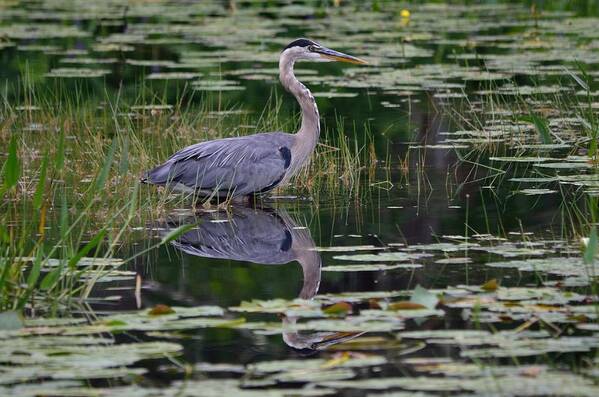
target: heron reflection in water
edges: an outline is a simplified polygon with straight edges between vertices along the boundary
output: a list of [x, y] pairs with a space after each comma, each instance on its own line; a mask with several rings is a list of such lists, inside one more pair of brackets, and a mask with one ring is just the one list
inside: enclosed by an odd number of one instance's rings
[[303, 60], [317, 62], [337, 61], [358, 64], [366, 64], [364, 60], [329, 49], [313, 41], [306, 39], [299, 39], [292, 42], [281, 52], [279, 60], [279, 75], [282, 86], [295, 97], [301, 107], [301, 125], [297, 133], [271, 132], [208, 141], [195, 144], [178, 151], [162, 164], [147, 172], [142, 178], [142, 182], [159, 185], [165, 185], [178, 190], [192, 192], [198, 196], [207, 198], [207, 202], [212, 198], [229, 198], [244, 197], [265, 193], [288, 181], [307, 163], [317, 144], [320, 133], [320, 123], [317, 105], [309, 89], [295, 77], [294, 66], [297, 61]]
[[[303, 274], [303, 284], [298, 298], [311, 299], [318, 293], [321, 277], [321, 259], [308, 229], [299, 227], [286, 212], [279, 210], [236, 207], [229, 212], [204, 212], [175, 224], [171, 223], [165, 232], [186, 223], [199, 225], [170, 243], [181, 251], [194, 256], [242, 261], [268, 265], [280, 265], [295, 261], [301, 265]], [[282, 320], [284, 325], [282, 334], [284, 342], [291, 347], [304, 352], [310, 352], [324, 349], [330, 346], [356, 337], [362, 334], [353, 332], [325, 332], [303, 333], [293, 330], [285, 331], [285, 327], [292, 329], [298, 318], [285, 315]], [[224, 216], [228, 221], [222, 222]]]

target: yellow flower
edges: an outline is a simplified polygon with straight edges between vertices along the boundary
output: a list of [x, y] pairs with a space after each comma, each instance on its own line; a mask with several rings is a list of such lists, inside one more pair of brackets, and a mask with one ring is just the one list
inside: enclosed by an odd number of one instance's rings
[[411, 13], [410, 12], [408, 9], [402, 9], [400, 12], [400, 16], [403, 18], [410, 18]]

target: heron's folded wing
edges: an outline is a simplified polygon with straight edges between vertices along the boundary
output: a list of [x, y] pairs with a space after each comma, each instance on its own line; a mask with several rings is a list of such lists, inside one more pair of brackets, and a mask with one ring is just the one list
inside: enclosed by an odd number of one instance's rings
[[247, 137], [231, 138], [205, 142], [187, 147], [174, 155], [162, 166], [157, 168], [149, 173], [152, 181], [152, 173], [161, 179], [165, 179], [170, 183], [179, 183], [194, 189], [229, 191], [240, 195], [270, 190], [282, 180], [291, 161], [291, 154], [289, 146], [283, 137], [269, 134], [261, 134]]

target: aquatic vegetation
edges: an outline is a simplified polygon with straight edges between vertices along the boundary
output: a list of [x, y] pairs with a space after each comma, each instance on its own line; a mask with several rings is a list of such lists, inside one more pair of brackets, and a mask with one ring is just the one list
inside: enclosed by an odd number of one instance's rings
[[[598, 202], [598, 8], [595, 1], [552, 1], [530, 7], [499, 1], [462, 5], [379, 2], [195, 2], [161, 1], [122, 2], [54, 1], [24, 2], [0, 2], [0, 141], [3, 145], [0, 195], [0, 395], [88, 395], [175, 396], [198, 395], [281, 396], [370, 395], [374, 396], [505, 395], [597, 395]], [[152, 191], [137, 183], [142, 171], [180, 148], [198, 141], [268, 131], [294, 131], [299, 118], [277, 84], [279, 50], [297, 35], [318, 39], [322, 44], [366, 58], [372, 66], [334, 69], [324, 65], [298, 65], [296, 72], [314, 92], [323, 119], [320, 143], [311, 165], [292, 184], [248, 208], [193, 210], [191, 198], [165, 191]]]
[[[145, 373], [142, 368], [128, 368], [123, 365], [152, 357], [177, 355], [182, 347], [173, 342], [150, 342], [115, 345], [113, 340], [94, 336], [119, 331], [167, 331], [196, 332], [198, 328], [218, 328], [248, 330], [272, 334], [302, 331], [389, 332], [404, 329], [404, 320], [448, 316], [447, 310], [458, 308], [469, 315], [476, 315], [480, 321], [505, 322], [507, 317], [526, 316], [525, 326], [501, 331], [491, 329], [467, 330], [421, 330], [403, 331], [386, 337], [397, 338], [405, 349], [411, 349], [410, 340], [420, 340], [429, 345], [450, 345], [459, 347], [461, 357], [491, 360], [496, 357], [520, 357], [559, 352], [587, 352], [599, 345], [599, 339], [594, 336], [563, 336], [555, 339], [551, 333], [559, 323], [579, 322], [582, 315], [591, 320], [597, 314], [592, 305], [567, 306], [569, 301], [580, 305], [587, 297], [573, 293], [564, 293], [555, 288], [498, 288], [494, 291], [486, 291], [478, 287], [462, 287], [429, 292], [421, 288], [400, 293], [412, 295], [410, 301], [419, 308], [400, 305], [396, 298], [377, 300], [378, 309], [360, 309], [359, 313], [318, 311], [319, 306], [326, 305], [319, 295], [312, 301], [292, 301], [254, 302], [231, 308], [232, 312], [284, 313], [282, 325], [230, 316], [228, 311], [215, 306], [173, 307], [166, 314], [155, 314], [155, 309], [105, 315], [89, 322], [79, 319], [60, 319], [53, 321], [26, 320], [21, 327], [0, 331], [0, 348], [6, 352], [4, 356], [13, 366], [2, 369], [3, 383], [14, 384], [30, 379], [49, 377], [66, 380], [98, 378], [124, 378]], [[583, 376], [548, 369], [542, 366], [483, 366], [449, 359], [438, 363], [412, 358], [406, 360], [420, 373], [445, 374], [450, 378], [421, 378], [433, 383], [426, 386], [414, 382], [414, 378], [377, 378], [381, 383], [357, 380], [340, 383], [335, 381], [355, 378], [355, 370], [371, 367], [386, 367], [390, 364], [385, 357], [374, 354], [354, 353], [350, 351], [339, 356], [334, 353], [326, 358], [257, 362], [240, 368], [233, 363], [200, 365], [197, 370], [232, 374], [245, 373], [242, 383], [233, 382], [229, 387], [248, 387], [254, 380], [261, 388], [291, 381], [334, 389], [356, 388], [377, 389], [397, 388], [411, 390], [438, 390], [446, 385], [452, 390], [479, 388], [478, 382], [518, 375], [531, 381], [525, 386], [505, 386], [508, 393], [517, 393], [512, 387], [541, 387], [529, 379], [540, 380], [547, 376], [572, 378], [585, 396], [596, 391], [596, 387]], [[380, 345], [386, 341], [358, 336], [346, 346]], [[325, 319], [286, 323], [284, 318], [329, 317]], [[546, 330], [526, 330], [537, 322], [545, 322], [553, 327]], [[85, 362], [89, 350], [104, 359]], [[470, 379], [471, 384], [451, 383], [453, 378]], [[31, 372], [29, 355], [35, 360], [36, 370]], [[141, 388], [138, 393], [150, 393], [151, 389]], [[13, 386], [9, 390], [17, 392], [22, 386]], [[371, 297], [363, 294], [361, 300], [368, 301]], [[44, 353], [48, 359], [40, 361]], [[343, 321], [335, 320], [341, 314]], [[363, 338], [362, 345], [356, 344]]]

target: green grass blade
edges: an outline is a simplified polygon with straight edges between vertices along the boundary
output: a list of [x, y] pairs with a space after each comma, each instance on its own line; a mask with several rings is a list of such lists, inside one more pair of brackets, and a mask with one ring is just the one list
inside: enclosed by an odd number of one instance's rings
[[106, 234], [106, 230], [102, 229], [99, 233], [80, 250], [69, 260], [68, 265], [69, 269], [75, 269], [77, 263], [101, 242], [104, 238]]
[[43, 249], [40, 247], [37, 251], [36, 257], [33, 260], [31, 269], [26, 281], [27, 285], [27, 289], [24, 293], [19, 300], [17, 307], [18, 309], [22, 310], [25, 306], [28, 300], [35, 288], [41, 273], [41, 266], [43, 259]]
[[541, 140], [543, 144], [552, 144], [553, 142], [547, 119], [536, 115], [532, 115], [532, 119], [535, 126], [540, 136]]
[[59, 138], [55, 155], [55, 166], [56, 170], [61, 171], [64, 166], [64, 150], [65, 142], [64, 131], [60, 133]]
[[187, 225], [183, 225], [171, 231], [163, 237], [160, 243], [161, 244], [165, 244], [176, 239], [182, 235], [183, 234], [192, 229], [197, 225], [193, 224], [189, 224]]
[[27, 284], [28, 288], [32, 289], [38, 281], [41, 270], [41, 264], [43, 260], [43, 249], [40, 247], [32, 264], [32, 267], [27, 279]]
[[95, 184], [95, 191], [98, 192], [104, 188], [105, 184], [110, 172], [114, 158], [117, 146], [117, 142], [115, 138], [112, 142], [108, 152], [104, 159], [104, 163], [96, 179]]
[[[5, 259], [0, 259], [0, 269], [2, 269], [2, 271], [0, 275], [0, 291], [3, 291], [6, 283], [7, 277], [9, 272], [12, 268], [9, 258], [3, 258]], [[1, 300], [0, 298], [0, 311], [7, 303], [3, 302], [2, 298]]]
[[56, 283], [59, 279], [62, 272], [63, 267], [64, 263], [61, 261], [60, 265], [45, 275], [40, 284], [40, 289], [44, 290], [48, 290], [52, 288]]
[[539, 135], [540, 139], [543, 144], [552, 144], [553, 142], [550, 129], [549, 128], [547, 119], [543, 117], [533, 114], [529, 116], [524, 116], [520, 119], [527, 122], [533, 123]]
[[598, 240], [597, 231], [596, 227], [593, 227], [584, 253], [584, 260], [585, 264], [593, 264], [598, 248]]
[[15, 135], [13, 135], [9, 143], [8, 156], [4, 166], [4, 188], [7, 190], [15, 186], [19, 180], [21, 171], [17, 152], [18, 148], [17, 139]]
[[[589, 91], [589, 85], [582, 79], [569, 69], [566, 66], [565, 69], [566, 71], [575, 82], [585, 91]], [[586, 73], [583, 68], [581, 64], [577, 64], [578, 69], [582, 72], [584, 77], [585, 77]]]
[[43, 200], [43, 196], [46, 184], [47, 166], [48, 166], [49, 158], [47, 154], [43, 158], [39, 174], [39, 178], [33, 198], [33, 202], [34, 208], [38, 210], [41, 208]]
[[129, 168], [129, 135], [124, 138], [123, 146], [121, 152], [121, 156], [118, 168], [119, 175], [124, 175], [128, 172]]
[[66, 239], [69, 228], [68, 219], [69, 219], [67, 197], [67, 193], [63, 190], [61, 195], [60, 220], [60, 233], [62, 240]]
[[129, 209], [128, 217], [129, 219], [133, 219], [137, 210], [138, 205], [138, 196], [139, 192], [140, 184], [139, 182], [135, 182], [134, 189], [131, 195], [131, 199]]

